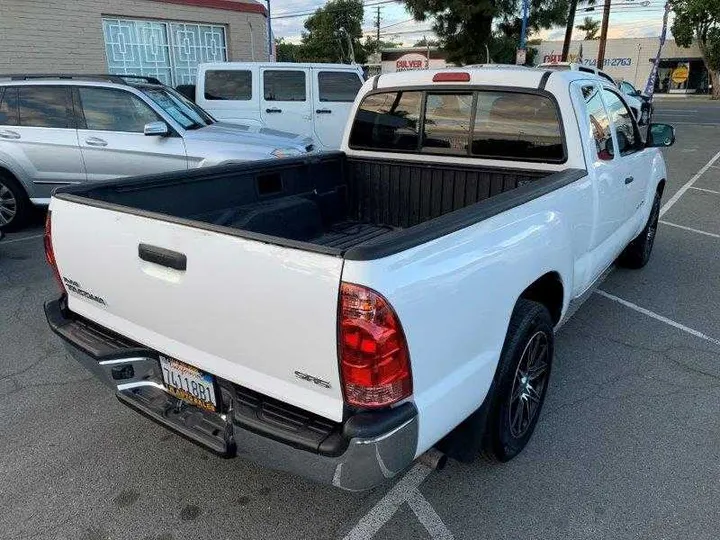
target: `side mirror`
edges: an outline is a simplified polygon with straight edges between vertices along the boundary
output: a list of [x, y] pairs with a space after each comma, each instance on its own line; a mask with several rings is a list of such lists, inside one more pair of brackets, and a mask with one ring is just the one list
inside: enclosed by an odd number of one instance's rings
[[674, 144], [675, 140], [675, 128], [668, 124], [653, 123], [649, 125], [648, 134], [647, 136], [646, 147], [668, 147]]
[[159, 136], [163, 137], [169, 135], [169, 130], [168, 126], [165, 122], [161, 121], [156, 121], [145, 124], [144, 129], [144, 135], [149, 136]]

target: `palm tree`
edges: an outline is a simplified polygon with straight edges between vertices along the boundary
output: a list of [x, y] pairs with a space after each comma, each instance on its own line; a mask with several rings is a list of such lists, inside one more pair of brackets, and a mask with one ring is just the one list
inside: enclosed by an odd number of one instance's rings
[[594, 20], [590, 17], [585, 17], [583, 23], [576, 26], [577, 29], [585, 32], [584, 40], [593, 40], [598, 39], [597, 34], [600, 28], [600, 21]]

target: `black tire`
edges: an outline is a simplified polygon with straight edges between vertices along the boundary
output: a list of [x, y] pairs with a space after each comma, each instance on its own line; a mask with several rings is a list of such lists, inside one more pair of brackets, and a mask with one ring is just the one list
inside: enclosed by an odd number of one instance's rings
[[632, 269], [639, 269], [645, 266], [650, 259], [656, 235], [660, 209], [661, 198], [660, 193], [656, 193], [654, 199], [652, 208], [647, 223], [641, 232], [624, 250], [618, 259], [618, 265]]
[[17, 230], [23, 226], [28, 220], [32, 207], [24, 189], [14, 178], [6, 174], [0, 173], [0, 228], [4, 231], [12, 231]]
[[491, 461], [506, 462], [520, 453], [529, 441], [536, 426], [548, 387], [554, 351], [554, 338], [553, 321], [546, 307], [536, 302], [520, 299], [513, 311], [496, 375], [488, 402], [488, 413], [482, 445], [481, 455]]

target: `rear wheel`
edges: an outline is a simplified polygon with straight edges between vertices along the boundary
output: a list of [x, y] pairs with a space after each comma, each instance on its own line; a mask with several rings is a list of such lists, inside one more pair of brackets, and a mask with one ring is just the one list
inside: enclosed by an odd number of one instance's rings
[[520, 298], [512, 315], [489, 405], [488, 415], [483, 442], [482, 454], [491, 460], [505, 462], [519, 454], [529, 441], [536, 426], [548, 387], [554, 349], [554, 338], [553, 323], [549, 312], [544, 305]]
[[627, 246], [618, 259], [618, 264], [626, 268], [637, 269], [644, 267], [648, 262], [650, 258], [656, 236], [659, 217], [661, 198], [660, 193], [656, 193], [651, 211], [646, 225], [639, 235]]
[[0, 229], [7, 231], [17, 230], [27, 221], [31, 208], [30, 203], [23, 189], [15, 179], [7, 175], [0, 174]]

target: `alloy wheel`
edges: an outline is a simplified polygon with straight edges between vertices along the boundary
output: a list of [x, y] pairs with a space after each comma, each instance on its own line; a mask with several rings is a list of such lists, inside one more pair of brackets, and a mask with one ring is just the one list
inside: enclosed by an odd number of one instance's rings
[[520, 438], [527, 432], [536, 416], [540, 407], [548, 378], [549, 370], [548, 358], [549, 350], [548, 336], [542, 331], [537, 331], [528, 341], [524, 349], [514, 377], [510, 400], [510, 406], [508, 410], [511, 435], [516, 438]]
[[10, 224], [13, 220], [17, 212], [17, 201], [11, 190], [4, 184], [0, 180], [0, 226]]

